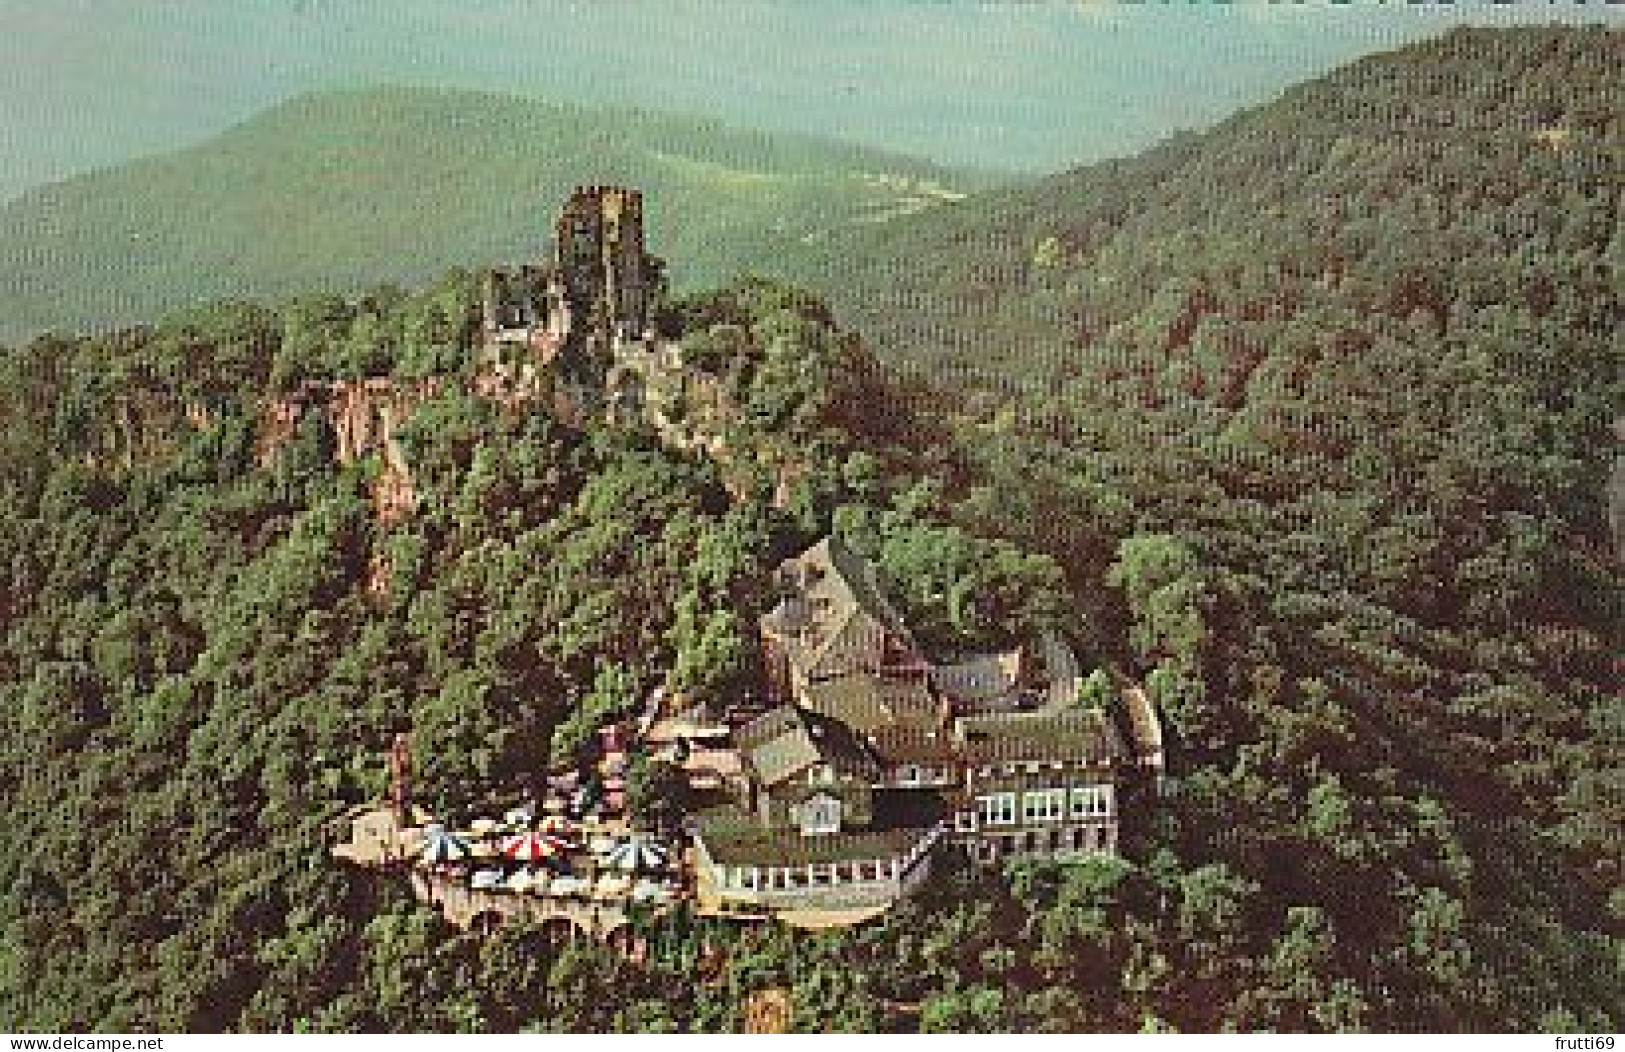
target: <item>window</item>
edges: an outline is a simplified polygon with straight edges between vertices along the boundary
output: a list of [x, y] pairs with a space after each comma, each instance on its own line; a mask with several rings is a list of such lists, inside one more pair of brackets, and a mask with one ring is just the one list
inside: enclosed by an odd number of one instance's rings
[[807, 800], [801, 805], [799, 817], [803, 835], [812, 835], [839, 832], [841, 821], [841, 803], [839, 799], [828, 795], [821, 794]]
[[1075, 819], [1096, 818], [1109, 816], [1112, 812], [1112, 786], [1108, 784], [1072, 788], [1070, 816]]
[[955, 827], [958, 832], [974, 832], [977, 827], [977, 813], [970, 811], [960, 811], [955, 814]]
[[899, 767], [897, 777], [898, 783], [906, 785], [914, 785], [919, 783], [921, 779], [921, 769], [914, 764], [904, 764]]
[[1058, 821], [1065, 817], [1066, 789], [1047, 789], [1025, 793], [1023, 797], [1023, 820], [1028, 823]]
[[982, 825], [1007, 825], [1016, 823], [1016, 793], [999, 793], [978, 797], [978, 815]]

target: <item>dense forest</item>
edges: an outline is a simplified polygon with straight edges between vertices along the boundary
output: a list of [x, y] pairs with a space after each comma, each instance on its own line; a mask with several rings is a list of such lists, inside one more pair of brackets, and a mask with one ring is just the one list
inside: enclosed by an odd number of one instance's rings
[[[449, 382], [414, 413], [403, 437], [420, 499], [410, 519], [385, 527], [366, 500], [377, 460], [336, 461], [333, 434], [314, 417], [268, 458], [259, 439], [262, 401], [311, 377], [462, 378], [470, 358], [474, 281], [458, 273], [417, 291], [212, 306], [100, 338], [44, 338], [0, 356], [0, 721], [0, 791], [15, 832], [0, 865], [0, 1019], [28, 1029], [714, 1030], [741, 1027], [768, 994], [782, 995], [797, 1030], [1616, 1030], [1625, 1017], [1620, 568], [1603, 509], [1621, 392], [1621, 36], [1596, 30], [1467, 31], [1351, 67], [1199, 137], [887, 225], [844, 246], [842, 281], [809, 276], [830, 298], [759, 279], [671, 302], [667, 319], [744, 407], [732, 445], [798, 449], [803, 469], [790, 493], [621, 429], [569, 430], [541, 412], [503, 411]], [[1088, 656], [1144, 680], [1170, 729], [1170, 778], [1159, 795], [1127, 803], [1123, 859], [957, 872], [876, 924], [817, 935], [672, 917], [646, 920], [647, 960], [585, 942], [556, 950], [520, 928], [485, 939], [456, 933], [394, 888], [340, 868], [327, 856], [335, 815], [382, 790], [388, 735], [413, 729], [426, 793], [453, 812], [505, 792], [661, 681], [705, 697], [747, 693], [761, 676], [748, 637], [765, 567], [833, 525], [867, 545], [916, 619], [941, 640], [983, 637], [1020, 622], [1063, 625]]]

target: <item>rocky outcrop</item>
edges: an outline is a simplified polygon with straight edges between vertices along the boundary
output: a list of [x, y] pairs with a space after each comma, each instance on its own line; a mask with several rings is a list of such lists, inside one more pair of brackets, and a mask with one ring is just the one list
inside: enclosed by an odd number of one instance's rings
[[445, 389], [446, 379], [438, 377], [411, 382], [376, 376], [368, 379], [305, 384], [295, 391], [266, 401], [262, 407], [256, 439], [256, 460], [262, 468], [273, 464], [309, 414], [322, 413], [334, 439], [333, 457], [342, 465], [376, 453], [381, 468], [372, 485], [372, 499], [379, 522], [388, 527], [411, 515], [417, 500], [410, 466], [397, 437], [418, 406]]

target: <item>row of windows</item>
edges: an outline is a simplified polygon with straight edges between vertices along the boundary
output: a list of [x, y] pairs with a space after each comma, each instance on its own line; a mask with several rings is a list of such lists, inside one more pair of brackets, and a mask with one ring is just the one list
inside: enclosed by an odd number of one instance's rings
[[1079, 819], [1106, 817], [1112, 813], [1112, 786], [1108, 784], [1081, 787], [1041, 789], [1022, 793], [1007, 792], [982, 795], [977, 798], [976, 818], [980, 825], [1011, 825], [1017, 822], [1018, 814], [1022, 823], [1034, 823], [1060, 821], [1066, 818]]
[[[999, 776], [1014, 776], [1022, 773], [1035, 774], [1048, 770], [1058, 772], [1069, 769], [1084, 770], [1096, 768], [1100, 765], [1095, 760], [1082, 758], [1070, 761], [1028, 761], [969, 767], [966, 772], [975, 777], [988, 778]], [[904, 762], [893, 769], [894, 780], [901, 784], [916, 784], [951, 780], [957, 776], [955, 768], [947, 766], [932, 766]]]
[[954, 774], [950, 768], [924, 766], [912, 764], [903, 764], [896, 769], [895, 780], [900, 785], [934, 784], [951, 781]]
[[1003, 857], [1033, 853], [1048, 854], [1083, 852], [1110, 854], [1115, 852], [1115, 837], [1106, 826], [1089, 828], [1061, 829], [1000, 834], [979, 838], [973, 846], [975, 857], [984, 862], [991, 862]]

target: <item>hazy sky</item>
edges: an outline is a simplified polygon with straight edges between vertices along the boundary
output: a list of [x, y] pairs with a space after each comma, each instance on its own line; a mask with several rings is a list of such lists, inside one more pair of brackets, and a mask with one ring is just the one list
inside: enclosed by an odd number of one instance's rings
[[1039, 170], [1133, 150], [1180, 127], [1197, 127], [1359, 54], [1389, 48], [1460, 22], [1625, 21], [1625, 7], [1596, 3], [1298, 5], [1265, 3], [1133, 4], [964, 0], [545, 0], [0, 0], [0, 201], [31, 185], [136, 155], [184, 146], [301, 90], [395, 82], [478, 87], [588, 103], [630, 104], [713, 114], [739, 124], [837, 135], [961, 163]]

